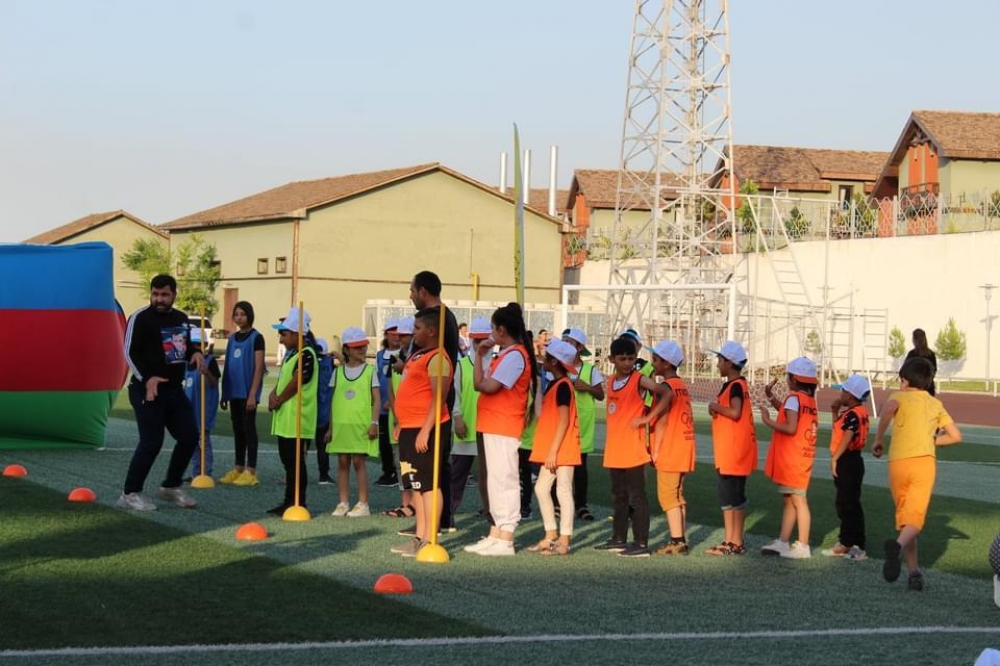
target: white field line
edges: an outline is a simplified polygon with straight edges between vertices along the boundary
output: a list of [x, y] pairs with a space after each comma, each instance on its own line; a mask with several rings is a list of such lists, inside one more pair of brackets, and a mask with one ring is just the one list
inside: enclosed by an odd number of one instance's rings
[[354, 641], [191, 645], [72, 648], [31, 650], [0, 650], [0, 658], [76, 657], [85, 656], [123, 656], [224, 652], [232, 653], [319, 650], [346, 650], [376, 648], [407, 648], [559, 643], [586, 641], [601, 642], [745, 639], [789, 639], [835, 637], [884, 636], [918, 634], [998, 634], [998, 627], [973, 627], [931, 626], [927, 627], [887, 627], [875, 628], [741, 632], [699, 632], [612, 634], [549, 634], [522, 636], [488, 636], [484, 637], [389, 639]]

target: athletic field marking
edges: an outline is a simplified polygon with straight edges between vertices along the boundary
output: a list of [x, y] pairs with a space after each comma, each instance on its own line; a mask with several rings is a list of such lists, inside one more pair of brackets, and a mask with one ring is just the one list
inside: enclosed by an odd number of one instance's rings
[[583, 641], [609, 641], [613, 642], [642, 640], [653, 641], [688, 640], [763, 639], [904, 635], [911, 634], [996, 634], [997, 627], [902, 627], [744, 632], [706, 632], [611, 634], [562, 634], [519, 636], [500, 636], [445, 638], [387, 639], [320, 642], [193, 645], [75, 648], [28, 650], [0, 650], [0, 658], [19, 657], [34, 658], [46, 656], [58, 657], [148, 655], [189, 653], [194, 652], [258, 652], [359, 649], [393, 647], [407, 648], [574, 642]]

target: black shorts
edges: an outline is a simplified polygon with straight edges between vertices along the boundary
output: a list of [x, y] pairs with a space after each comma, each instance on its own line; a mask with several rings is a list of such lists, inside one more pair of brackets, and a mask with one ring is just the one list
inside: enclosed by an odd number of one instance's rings
[[[434, 452], [448, 451], [451, 434], [451, 424], [450, 420], [441, 424], [440, 448], [435, 449], [435, 437], [433, 427], [430, 432], [427, 451], [420, 453], [416, 451], [416, 438], [420, 428], [402, 428], [399, 436], [400, 482], [403, 490], [411, 490], [419, 492], [427, 492], [433, 489], [433, 476]], [[443, 456], [439, 456], [439, 478], [436, 488], [440, 488], [444, 461]]]
[[743, 509], [747, 506], [746, 489], [747, 476], [724, 475], [719, 471], [717, 488], [719, 503], [723, 510]]

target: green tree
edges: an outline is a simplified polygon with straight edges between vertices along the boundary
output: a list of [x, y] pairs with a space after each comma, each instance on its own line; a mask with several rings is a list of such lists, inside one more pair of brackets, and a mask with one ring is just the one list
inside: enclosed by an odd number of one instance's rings
[[197, 234], [192, 234], [190, 238], [178, 246], [175, 253], [155, 241], [138, 239], [130, 250], [122, 255], [123, 263], [129, 268], [138, 272], [146, 285], [156, 274], [171, 274], [177, 279], [179, 287], [175, 306], [191, 315], [199, 315], [203, 307], [205, 315], [210, 317], [217, 311], [218, 305], [215, 295], [221, 275], [215, 246], [206, 242]]
[[966, 334], [958, 329], [953, 318], [949, 318], [946, 327], [939, 332], [935, 340], [934, 348], [938, 359], [942, 361], [958, 361], [966, 358], [967, 345]]
[[807, 335], [804, 344], [804, 351], [809, 354], [817, 355], [823, 353], [823, 345], [819, 333], [815, 330], [811, 330]]
[[894, 326], [889, 332], [888, 345], [888, 350], [889, 356], [895, 360], [902, 358], [906, 352], [905, 339], [902, 332], [898, 326]]
[[[754, 234], [756, 230], [756, 224], [752, 208], [750, 202], [744, 198], [736, 213], [739, 228], [743, 233], [750, 234]], [[755, 195], [759, 193], [759, 186], [753, 179], [748, 179], [741, 184], [739, 191], [740, 194]]]

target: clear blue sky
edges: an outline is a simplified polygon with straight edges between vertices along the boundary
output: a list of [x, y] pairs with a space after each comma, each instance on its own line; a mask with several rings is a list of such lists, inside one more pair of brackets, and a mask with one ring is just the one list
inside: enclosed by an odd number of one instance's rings
[[[499, 153], [512, 147], [511, 124], [518, 122], [524, 146], [534, 149], [533, 186], [546, 186], [549, 144], [560, 146], [560, 186], [568, 186], [573, 168], [617, 168], [633, 4], [627, 0], [390, 1], [307, 0], [0, 0], [0, 241], [17, 241], [93, 212], [122, 208], [156, 224], [292, 181], [439, 161], [490, 184], [497, 181]], [[992, 0], [732, 0], [730, 11], [735, 142], [889, 151], [912, 109], [1000, 111], [1000, 89], [991, 70], [1000, 3]]]

